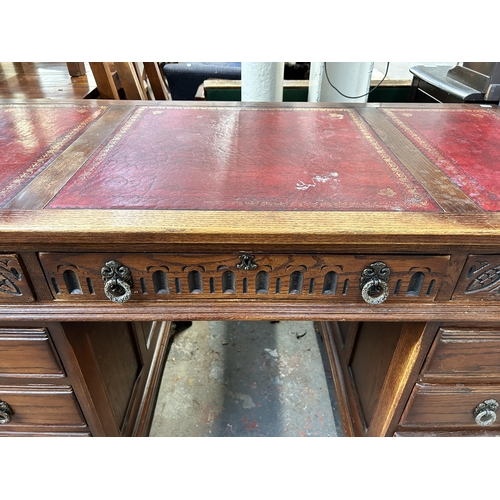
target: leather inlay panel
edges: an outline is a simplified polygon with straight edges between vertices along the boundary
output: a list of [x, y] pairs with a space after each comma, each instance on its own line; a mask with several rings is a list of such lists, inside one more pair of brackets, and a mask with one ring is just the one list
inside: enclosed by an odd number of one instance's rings
[[307, 211], [314, 210], [348, 210], [441, 212], [440, 208], [356, 112], [351, 109], [295, 108], [265, 108], [259, 109], [226, 107], [172, 108], [149, 106], [137, 108], [110, 139], [98, 150], [50, 203], [47, 208], [129, 208], [145, 209]]
[[496, 133], [500, 122], [500, 115], [488, 108], [460, 109], [445, 109], [439, 107], [420, 109], [383, 109], [384, 113], [407, 138], [429, 157], [432, 162], [439, 168], [474, 201], [485, 211], [500, 211], [500, 177], [498, 169], [498, 152], [500, 148], [500, 136]]

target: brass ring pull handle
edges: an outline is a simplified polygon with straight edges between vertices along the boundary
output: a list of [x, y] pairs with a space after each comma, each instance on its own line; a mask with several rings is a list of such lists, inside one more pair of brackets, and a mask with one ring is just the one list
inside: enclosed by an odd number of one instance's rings
[[360, 287], [363, 299], [370, 305], [376, 305], [384, 302], [389, 297], [389, 288], [387, 283], [391, 273], [390, 269], [382, 261], [373, 263], [362, 271], [360, 279]]
[[1, 400], [0, 401], [0, 424], [7, 424], [11, 422], [13, 413], [11, 407], [5, 402]]
[[496, 420], [496, 412], [499, 405], [497, 401], [493, 399], [489, 399], [477, 405], [473, 412], [475, 419], [476, 424], [480, 426], [489, 426], [493, 424]]
[[385, 301], [389, 294], [389, 290], [388, 286], [384, 281], [376, 280], [370, 280], [362, 287], [362, 296], [365, 301], [366, 302], [371, 305], [376, 305], [381, 303]]
[[130, 299], [132, 292], [132, 278], [129, 268], [116, 261], [108, 261], [101, 270], [101, 274], [104, 284], [104, 293], [112, 302], [123, 303]]

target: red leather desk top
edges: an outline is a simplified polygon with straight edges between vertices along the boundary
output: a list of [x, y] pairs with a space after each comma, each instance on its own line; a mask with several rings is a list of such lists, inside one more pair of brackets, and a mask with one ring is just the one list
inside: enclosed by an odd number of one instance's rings
[[[88, 128], [98, 129], [105, 117], [113, 126], [97, 140], [83, 161], [45, 204], [44, 208], [201, 210], [218, 211], [335, 211], [442, 212], [443, 208], [432, 189], [412, 170], [379, 129], [370, 124], [356, 107], [230, 106], [134, 104], [115, 122], [109, 120], [110, 104], [97, 101], [74, 104], [0, 104], [0, 205], [4, 206], [55, 160], [71, 144], [78, 146]], [[476, 106], [396, 107], [369, 108], [401, 135], [399, 150], [411, 153], [412, 149], [432, 162], [432, 168], [460, 188], [468, 202], [479, 210], [497, 212], [500, 208], [500, 115], [497, 110]]]
[[[157, 107], [136, 109], [119, 129], [90, 159], [50, 203], [47, 208], [121, 208], [211, 210], [364, 210], [436, 211], [440, 209], [377, 136], [354, 111], [345, 109], [324, 110], [204, 108], [168, 109]], [[85, 188], [85, 197], [80, 196]]]

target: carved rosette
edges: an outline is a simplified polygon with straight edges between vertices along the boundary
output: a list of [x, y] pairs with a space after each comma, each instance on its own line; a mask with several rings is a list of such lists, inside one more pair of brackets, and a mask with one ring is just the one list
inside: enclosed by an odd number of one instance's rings
[[23, 294], [20, 288], [17, 283], [21, 282], [21, 273], [17, 268], [13, 267], [9, 267], [9, 260], [2, 260], [0, 263], [0, 292], [2, 293], [20, 296]]
[[465, 289], [464, 293], [469, 294], [481, 292], [489, 292], [487, 293], [496, 292], [500, 287], [500, 265], [493, 266], [488, 262], [483, 262], [481, 266], [470, 274], [471, 278], [473, 275], [474, 277], [468, 284]]
[[16, 254], [4, 254], [0, 256], [0, 301], [5, 302], [17, 302], [33, 301], [33, 294], [24, 277], [24, 273], [19, 260]]

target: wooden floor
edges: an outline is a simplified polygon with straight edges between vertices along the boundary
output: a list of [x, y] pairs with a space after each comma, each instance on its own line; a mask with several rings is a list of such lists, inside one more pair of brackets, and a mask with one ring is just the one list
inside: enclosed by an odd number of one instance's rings
[[28, 98], [63, 99], [83, 99], [96, 89], [96, 84], [89, 66], [86, 62], [86, 75], [77, 77], [71, 77], [65, 62], [0, 62], [0, 98], [7, 98], [24, 99]]

